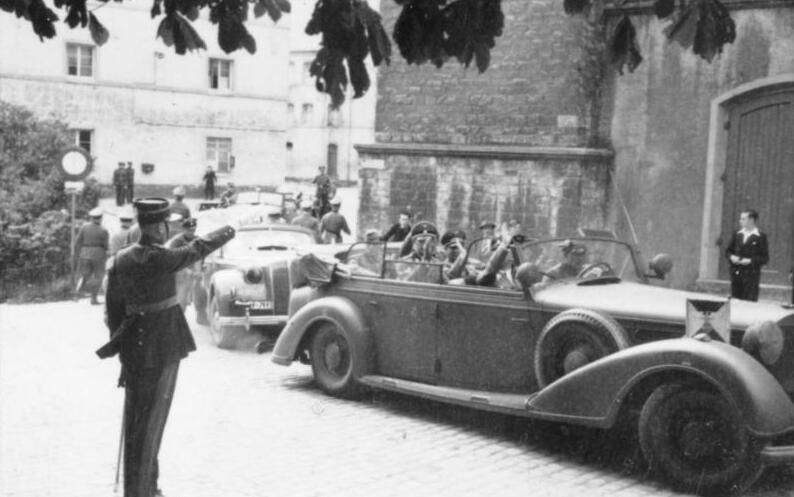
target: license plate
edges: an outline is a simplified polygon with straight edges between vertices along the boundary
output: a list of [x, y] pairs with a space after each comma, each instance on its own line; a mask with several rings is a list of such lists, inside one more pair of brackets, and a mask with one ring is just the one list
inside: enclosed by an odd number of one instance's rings
[[273, 309], [273, 302], [271, 301], [255, 301], [251, 303], [250, 309], [253, 310], [269, 310]]

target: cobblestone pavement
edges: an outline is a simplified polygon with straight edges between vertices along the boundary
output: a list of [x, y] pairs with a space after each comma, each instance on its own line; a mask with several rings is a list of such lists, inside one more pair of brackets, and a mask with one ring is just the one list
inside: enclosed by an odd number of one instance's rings
[[[556, 425], [538, 424], [379, 392], [359, 401], [344, 401], [324, 396], [313, 384], [310, 369], [305, 366], [280, 367], [272, 364], [268, 356], [251, 353], [252, 342], [242, 344], [240, 350], [224, 351], [212, 347], [205, 327], [194, 327], [200, 350], [182, 363], [177, 391], [161, 454], [161, 485], [168, 497], [455, 496], [677, 496], [665, 486], [646, 477], [642, 468], [631, 461], [632, 445], [612, 435], [565, 430]], [[102, 323], [102, 307], [91, 307], [84, 301], [18, 306], [0, 305], [0, 496], [112, 497], [123, 392], [114, 387], [119, 364], [114, 360], [100, 361], [93, 353], [107, 336]], [[794, 495], [794, 473], [779, 470], [766, 474], [748, 495], [755, 497]]]

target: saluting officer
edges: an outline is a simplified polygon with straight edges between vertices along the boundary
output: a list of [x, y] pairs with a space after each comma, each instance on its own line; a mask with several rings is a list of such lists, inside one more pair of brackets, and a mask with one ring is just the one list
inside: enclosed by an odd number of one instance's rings
[[99, 305], [97, 297], [105, 271], [105, 265], [109, 248], [109, 232], [101, 225], [103, 212], [99, 207], [89, 211], [90, 222], [83, 224], [79, 230], [75, 242], [75, 250], [80, 276], [76, 290], [77, 294], [87, 287], [91, 294], [91, 305]]
[[106, 305], [107, 324], [111, 332], [111, 340], [96, 352], [103, 359], [120, 353], [122, 369], [119, 385], [125, 387], [124, 497], [149, 497], [161, 495], [158, 485], [158, 453], [176, 382], [180, 360], [197, 348], [176, 296], [176, 273], [196, 262], [234, 237], [234, 228], [226, 226], [175, 250], [162, 246], [168, 236], [167, 220], [169, 216], [168, 200], [161, 198], [145, 198], [134, 201], [142, 237], [137, 243], [120, 251], [110, 264]]

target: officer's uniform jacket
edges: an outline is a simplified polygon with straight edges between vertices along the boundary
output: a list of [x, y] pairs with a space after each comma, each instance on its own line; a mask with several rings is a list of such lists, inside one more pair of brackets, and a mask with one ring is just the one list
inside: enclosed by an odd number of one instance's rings
[[92, 222], [89, 222], [82, 225], [77, 235], [75, 242], [75, 252], [80, 259], [87, 259], [104, 263], [109, 247], [109, 233], [105, 228]]
[[129, 234], [130, 228], [120, 228], [120, 230], [112, 236], [110, 238], [109, 247], [110, 255], [114, 255], [120, 250], [128, 245]]
[[191, 217], [191, 212], [188, 206], [184, 202], [179, 200], [176, 200], [171, 203], [170, 208], [171, 213], [179, 214], [183, 219], [187, 219]]
[[113, 173], [113, 186], [123, 186], [127, 184], [127, 174], [125, 168], [116, 168]]
[[[176, 273], [198, 261], [234, 237], [234, 230], [228, 226], [208, 234], [205, 238], [197, 238], [186, 246], [174, 250], [154, 243], [145, 234], [139, 242], [121, 250], [115, 257], [109, 273], [106, 301], [107, 323], [111, 333], [111, 343], [116, 341], [120, 349], [122, 363], [128, 371], [133, 372], [146, 368], [156, 368], [186, 357], [188, 353], [197, 348], [176, 297]], [[102, 358], [113, 354], [114, 350], [109, 354], [98, 353]]]
[[323, 233], [324, 241], [328, 243], [333, 241], [342, 242], [341, 233], [351, 234], [345, 217], [338, 212], [333, 212], [333, 211], [324, 215], [320, 222], [321, 229]]
[[749, 235], [746, 240], [741, 230], [734, 233], [733, 234], [725, 254], [730, 260], [730, 255], [735, 255], [741, 258], [748, 258], [752, 262], [748, 265], [734, 264], [730, 262], [730, 268], [732, 276], [742, 279], [760, 277], [761, 269], [769, 260], [767, 236], [760, 231]]
[[318, 220], [314, 217], [304, 212], [293, 218], [291, 224], [309, 229], [319, 234], [320, 229], [320, 225]]

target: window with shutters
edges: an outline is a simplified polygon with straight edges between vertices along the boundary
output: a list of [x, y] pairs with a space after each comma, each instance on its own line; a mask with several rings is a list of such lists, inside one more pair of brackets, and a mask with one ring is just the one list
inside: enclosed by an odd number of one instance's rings
[[232, 77], [233, 61], [224, 59], [210, 58], [209, 61], [209, 88], [216, 90], [232, 90]]
[[66, 47], [67, 59], [67, 75], [77, 77], [90, 78], [94, 77], [94, 47], [90, 45], [71, 43], [67, 43]]

